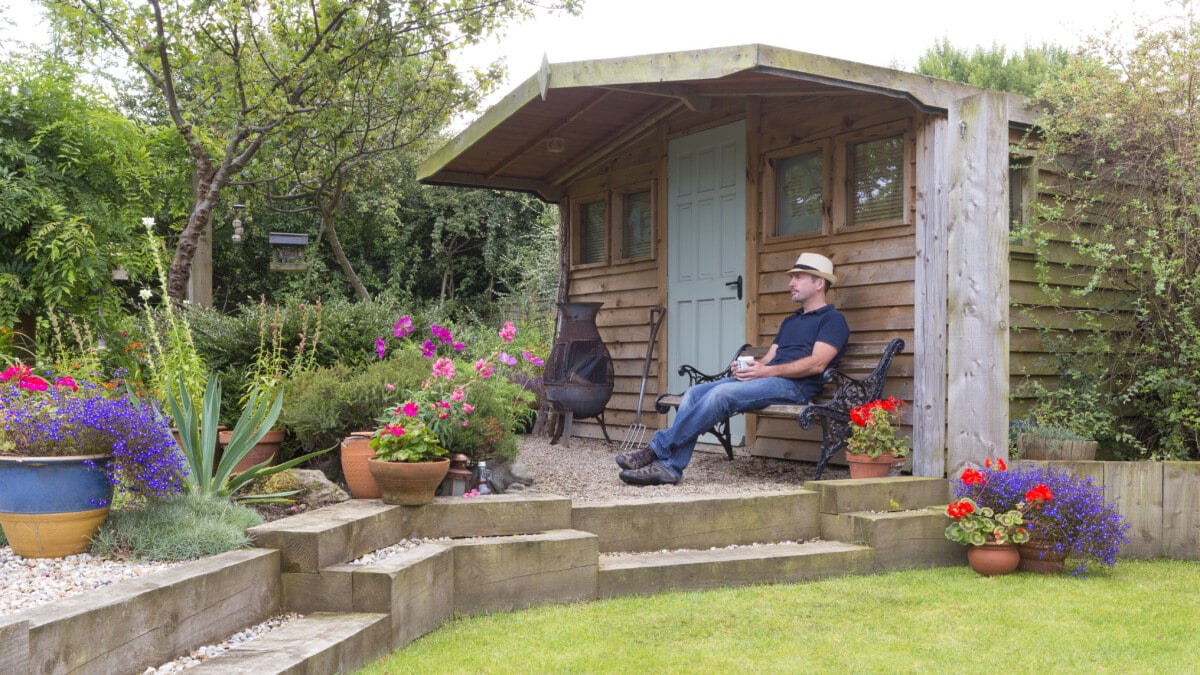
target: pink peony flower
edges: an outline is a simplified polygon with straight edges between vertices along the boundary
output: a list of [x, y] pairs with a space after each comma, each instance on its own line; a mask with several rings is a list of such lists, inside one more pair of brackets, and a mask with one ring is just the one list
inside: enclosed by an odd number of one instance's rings
[[76, 392], [80, 389], [78, 386], [70, 376], [64, 376], [57, 379], [55, 383], [55, 387], [61, 387], [70, 389]]
[[386, 383], [385, 386], [385, 391], [391, 392], [395, 390], [395, 386], [394, 385], [390, 383]]
[[[470, 404], [463, 404], [462, 408], [464, 413], [470, 413], [474, 411], [475, 407]], [[465, 427], [465, 422], [464, 425]]]
[[450, 399], [455, 402], [462, 402], [465, 397], [465, 391], [461, 388], [455, 388]]
[[403, 413], [410, 417], [414, 417], [418, 414], [419, 408], [417, 403], [410, 401], [403, 406]]
[[45, 391], [49, 385], [44, 379], [33, 375], [27, 375], [20, 378], [19, 385], [20, 388], [34, 391]]

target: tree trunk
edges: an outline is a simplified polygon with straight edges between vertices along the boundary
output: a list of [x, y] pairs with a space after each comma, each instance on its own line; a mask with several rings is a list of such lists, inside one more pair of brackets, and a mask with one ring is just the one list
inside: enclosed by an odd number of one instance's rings
[[352, 285], [357, 296], [363, 300], [369, 301], [371, 297], [350, 263], [341, 246], [336, 231], [335, 225], [336, 215], [334, 211], [323, 209], [321, 213], [323, 226], [332, 250], [343, 272]]
[[168, 295], [179, 303], [185, 299], [191, 272], [192, 261], [195, 255], [201, 234], [209, 223], [216, 196], [212, 190], [206, 190], [206, 195], [196, 200], [186, 226], [180, 233], [174, 256], [169, 269], [168, 282]]

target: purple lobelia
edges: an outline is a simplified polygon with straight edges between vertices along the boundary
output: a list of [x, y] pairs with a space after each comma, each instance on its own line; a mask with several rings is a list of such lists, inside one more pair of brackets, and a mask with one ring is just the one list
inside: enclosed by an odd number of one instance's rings
[[108, 478], [117, 490], [147, 497], [163, 497], [180, 492], [185, 468], [177, 446], [164, 419], [151, 402], [139, 400], [116, 388], [86, 382], [78, 383], [69, 377], [43, 378], [22, 366], [14, 366], [0, 374], [0, 454], [23, 456], [57, 456], [112, 455], [107, 467]]
[[1026, 516], [1032, 537], [1051, 541], [1055, 550], [1066, 553], [1078, 564], [1074, 571], [1076, 575], [1085, 574], [1088, 561], [1114, 566], [1120, 546], [1129, 542], [1127, 532], [1130, 526], [1113, 505], [1106, 503], [1103, 488], [1090, 479], [1074, 475], [1065, 470], [1049, 465], [1026, 463], [1010, 468], [998, 459], [993, 467], [991, 460], [979, 473], [982, 479], [965, 480], [961, 478], [951, 481], [957, 498], [967, 497], [998, 512], [1008, 511], [1024, 501], [1028, 491], [1039, 485], [1047, 486], [1054, 498]]

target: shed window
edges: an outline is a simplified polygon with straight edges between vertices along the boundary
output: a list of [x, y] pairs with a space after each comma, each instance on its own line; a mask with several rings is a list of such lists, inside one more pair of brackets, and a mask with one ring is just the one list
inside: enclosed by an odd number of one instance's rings
[[580, 264], [597, 263], [606, 262], [607, 230], [607, 209], [604, 201], [595, 201], [580, 205]]
[[851, 146], [850, 155], [851, 165], [850, 184], [852, 191], [850, 195], [851, 217], [850, 224], [855, 225], [902, 219], [904, 204], [904, 153], [903, 136], [899, 135], [855, 144]]
[[621, 206], [622, 213], [621, 217], [623, 257], [628, 259], [646, 257], [650, 256], [652, 252], [651, 244], [652, 236], [652, 211], [651, 194], [648, 190], [623, 195]]
[[775, 179], [776, 209], [776, 236], [821, 232], [823, 223], [823, 189], [824, 181], [823, 152], [817, 151], [778, 160]]

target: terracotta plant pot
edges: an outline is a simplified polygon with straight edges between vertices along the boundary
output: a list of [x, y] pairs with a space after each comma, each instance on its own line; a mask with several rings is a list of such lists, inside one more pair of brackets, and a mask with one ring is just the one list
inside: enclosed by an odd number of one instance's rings
[[904, 458], [898, 458], [891, 454], [883, 454], [878, 457], [872, 458], [864, 454], [847, 453], [846, 458], [852, 479], [869, 478], [878, 478], [899, 475], [899, 471], [904, 462]]
[[[278, 460], [280, 447], [285, 435], [284, 431], [274, 430], [268, 432], [234, 468], [235, 473], [242, 472], [265, 461], [270, 460], [272, 465]], [[218, 431], [218, 441], [222, 448], [228, 445], [232, 435], [231, 431]]]
[[432, 503], [437, 489], [448, 472], [450, 463], [448, 457], [430, 462], [388, 462], [372, 459], [367, 461], [370, 471], [379, 486], [384, 503], [397, 505], [416, 506]]
[[985, 576], [1009, 574], [1017, 570], [1020, 560], [1020, 553], [1016, 544], [990, 542], [978, 546], [972, 545], [968, 547], [967, 555], [969, 564], [974, 571]]
[[1020, 560], [1018, 569], [1038, 573], [1055, 574], [1064, 572], [1065, 562], [1068, 555], [1066, 551], [1057, 551], [1055, 541], [1044, 539], [1034, 538], [1019, 546]]
[[66, 457], [0, 457], [0, 524], [14, 553], [25, 558], [56, 558], [82, 553], [90, 548], [92, 537], [107, 518], [113, 488], [103, 470], [111, 457], [107, 455]]
[[343, 440], [340, 447], [340, 459], [343, 472], [348, 488], [352, 497], [358, 499], [378, 499], [382, 496], [379, 487], [369, 469], [367, 462], [375, 456], [375, 451], [367, 444], [373, 432], [367, 431], [354, 432]]

